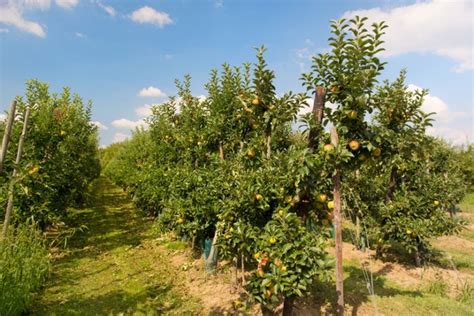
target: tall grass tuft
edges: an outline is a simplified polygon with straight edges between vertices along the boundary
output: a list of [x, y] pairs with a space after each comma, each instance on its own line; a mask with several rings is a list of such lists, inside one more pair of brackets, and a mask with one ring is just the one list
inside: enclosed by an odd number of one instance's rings
[[44, 239], [41, 234], [37, 229], [35, 224], [22, 224], [15, 228], [11, 227], [7, 238], [0, 242], [0, 315], [20, 315], [28, 306], [30, 302], [32, 292], [38, 289], [43, 283], [50, 267], [50, 261]]

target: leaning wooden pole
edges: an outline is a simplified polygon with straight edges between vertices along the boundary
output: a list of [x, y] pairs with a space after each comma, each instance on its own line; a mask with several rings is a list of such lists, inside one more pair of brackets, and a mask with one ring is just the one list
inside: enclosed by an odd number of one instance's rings
[[[342, 232], [341, 197], [341, 172], [338, 167], [333, 177], [333, 188], [334, 210], [335, 239], [336, 265], [336, 283], [337, 301], [337, 305], [336, 314], [341, 316], [344, 315], [344, 306], [343, 283], [342, 251]], [[334, 126], [331, 130], [331, 142], [334, 147], [337, 147], [339, 142], [338, 132]]]
[[8, 147], [11, 135], [12, 128], [16, 111], [16, 101], [13, 101], [11, 105], [10, 111], [7, 120], [3, 137], [2, 144], [0, 150], [0, 175], [3, 171], [3, 166]]
[[25, 114], [22, 132], [19, 141], [16, 158], [13, 172], [8, 195], [8, 199], [3, 226], [2, 235], [2, 239], [5, 239], [7, 235], [12, 210], [13, 206], [13, 200], [15, 179], [17, 175], [17, 169], [21, 160], [28, 123], [29, 118], [30, 110], [31, 109], [27, 108]]
[[313, 151], [318, 147], [318, 143], [320, 135], [322, 128], [322, 123], [325, 105], [326, 89], [322, 86], [316, 86], [315, 90], [315, 94], [312, 112], [314, 121], [318, 125], [311, 128], [308, 138], [308, 148]]

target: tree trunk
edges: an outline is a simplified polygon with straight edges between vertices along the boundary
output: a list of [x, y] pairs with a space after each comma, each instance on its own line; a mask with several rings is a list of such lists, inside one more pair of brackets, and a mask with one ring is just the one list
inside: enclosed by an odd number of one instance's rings
[[15, 179], [17, 175], [17, 171], [21, 158], [23, 151], [24, 142], [27, 130], [29, 116], [30, 112], [30, 108], [27, 108], [25, 114], [23, 127], [21, 135], [19, 141], [17, 152], [14, 169], [13, 172], [8, 195], [7, 207], [6, 207], [4, 223], [2, 233], [2, 239], [6, 238], [8, 232], [8, 228], [11, 216], [13, 205], [13, 199], [14, 191]]
[[414, 252], [414, 256], [415, 262], [416, 267], [421, 267], [422, 263], [422, 262], [419, 250], [418, 249]]
[[295, 299], [293, 298], [287, 298], [284, 300], [283, 307], [283, 316], [292, 316], [293, 314], [293, 310]]
[[1, 147], [0, 150], [0, 175], [3, 171], [3, 166], [8, 147], [11, 135], [12, 128], [16, 111], [16, 101], [13, 101], [11, 105], [10, 111], [8, 117], [5, 127], [5, 129]]
[[385, 198], [385, 204], [388, 204], [393, 198], [394, 193], [397, 185], [397, 180], [398, 176], [397, 167], [395, 166], [393, 167], [392, 167], [388, 188]]
[[[344, 315], [344, 306], [343, 283], [342, 251], [342, 225], [341, 202], [341, 171], [338, 169], [333, 177], [333, 187], [334, 209], [335, 238], [336, 266], [336, 284], [337, 300], [337, 304], [336, 315]], [[334, 147], [337, 147], [339, 139], [338, 138], [337, 130], [333, 127], [331, 131], [331, 142]]]

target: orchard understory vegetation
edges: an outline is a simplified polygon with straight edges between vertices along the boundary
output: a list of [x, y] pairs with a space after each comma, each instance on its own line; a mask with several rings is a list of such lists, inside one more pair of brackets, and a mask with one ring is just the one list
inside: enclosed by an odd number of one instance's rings
[[[49, 271], [50, 259], [48, 252], [48, 242], [42, 233], [50, 227], [62, 222], [67, 216], [68, 207], [78, 206], [87, 202], [89, 183], [100, 175], [97, 129], [91, 122], [91, 104], [86, 105], [78, 95], [72, 94], [67, 87], [59, 94], [49, 92], [48, 85], [36, 80], [27, 81], [25, 97], [16, 97], [17, 109], [8, 148], [0, 178], [0, 216], [3, 223], [5, 207], [9, 196], [13, 197], [13, 211], [7, 234], [0, 242], [0, 315], [19, 315], [26, 309], [31, 297], [31, 292], [37, 290], [42, 284]], [[29, 109], [29, 118], [24, 140], [23, 153], [19, 164], [14, 163], [27, 109]], [[0, 135], [4, 135], [6, 124], [0, 121]], [[15, 168], [17, 173], [12, 176]]]
[[[179, 94], [165, 103], [153, 107], [153, 113], [148, 119], [149, 128], [136, 130], [130, 140], [108, 147], [102, 153], [105, 174], [129, 193], [138, 207], [156, 216], [156, 225], [161, 233], [171, 232], [197, 249], [212, 244], [207, 260], [209, 269], [219, 260], [230, 260], [251, 275], [241, 279], [250, 301], [260, 303], [264, 312], [271, 313], [279, 307], [290, 308], [294, 299], [308, 294], [316, 282], [330, 280], [333, 263], [326, 252], [333, 218], [333, 177], [338, 171], [342, 180], [342, 207], [345, 219], [356, 226], [353, 242], [359, 248], [374, 248], [379, 256], [395, 251], [410, 255], [417, 266], [430, 259], [431, 251], [430, 240], [436, 237], [456, 233], [464, 224], [456, 215], [456, 206], [472, 184], [472, 148], [456, 149], [425, 133], [432, 122], [432, 113], [424, 113], [421, 109], [427, 90], [408, 91], [404, 69], [394, 81], [380, 81], [385, 64], [378, 57], [383, 48], [384, 22], [366, 26], [366, 18], [357, 18], [331, 22], [330, 52], [314, 56], [311, 71], [302, 75], [303, 93], [277, 93], [274, 83], [276, 74], [265, 63], [263, 47], [257, 49], [256, 61], [236, 67], [224, 64], [221, 70], [211, 70], [205, 99], [192, 96], [190, 75], [175, 83]], [[329, 130], [332, 126], [340, 138], [337, 146], [331, 144]], [[302, 108], [313, 107], [310, 113], [301, 116]], [[316, 99], [314, 107], [308, 99]]]

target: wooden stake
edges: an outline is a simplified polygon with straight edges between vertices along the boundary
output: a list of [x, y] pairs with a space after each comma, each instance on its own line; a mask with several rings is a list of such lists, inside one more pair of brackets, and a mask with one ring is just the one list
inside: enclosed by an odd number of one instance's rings
[[13, 101], [11, 105], [10, 111], [8, 117], [6, 124], [3, 138], [2, 143], [0, 150], [0, 175], [3, 171], [3, 167], [4, 161], [7, 151], [11, 134], [13, 124], [16, 111], [16, 101]]
[[[321, 126], [323, 118], [325, 103], [326, 89], [320, 85], [315, 88], [315, 94], [312, 113], [315, 121]], [[318, 133], [320, 132], [313, 127], [310, 132], [308, 138], [308, 147], [313, 151], [318, 145]]]
[[267, 151], [266, 154], [266, 158], [269, 159], [271, 158], [271, 148], [272, 136], [271, 132], [267, 135], [266, 142]]
[[[343, 284], [342, 250], [342, 232], [341, 199], [341, 173], [340, 169], [337, 169], [333, 177], [333, 187], [334, 209], [335, 240], [336, 264], [336, 280], [337, 302], [337, 306], [336, 315], [344, 315], [344, 307]], [[337, 147], [339, 140], [336, 128], [334, 126], [331, 130], [331, 142], [334, 147]]]
[[[217, 258], [218, 254], [217, 245], [217, 241], [220, 233], [218, 228], [217, 227], [212, 241], [210, 252], [205, 264], [206, 265], [206, 269], [208, 272], [212, 272], [216, 266], [217, 264]], [[221, 160], [224, 160], [225, 158], [223, 143], [221, 141], [219, 144], [219, 156]]]
[[19, 141], [16, 158], [13, 172], [9, 190], [7, 206], [5, 213], [5, 217], [4, 222], [2, 233], [2, 239], [5, 239], [7, 235], [9, 223], [10, 222], [11, 214], [13, 206], [13, 199], [15, 179], [17, 175], [17, 171], [21, 158], [23, 151], [24, 142], [27, 130], [29, 116], [30, 112], [30, 108], [27, 108], [25, 114], [22, 132]]

